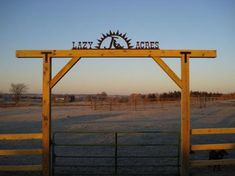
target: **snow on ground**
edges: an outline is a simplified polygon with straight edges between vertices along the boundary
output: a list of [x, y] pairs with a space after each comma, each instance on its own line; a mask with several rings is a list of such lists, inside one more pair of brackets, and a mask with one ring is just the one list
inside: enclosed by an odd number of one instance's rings
[[[137, 106], [136, 112], [132, 107], [120, 108], [113, 108], [113, 111], [102, 109], [94, 110], [87, 106], [57, 106], [52, 108], [52, 132], [68, 130], [77, 131], [109, 131], [109, 132], [124, 131], [179, 131], [180, 127], [180, 104], [177, 102], [171, 102], [163, 104], [153, 104], [144, 106]], [[199, 106], [195, 104], [191, 106], [191, 128], [231, 127], [235, 127], [235, 101], [229, 100], [231, 101], [222, 101], [212, 102], [205, 108], [199, 108]], [[36, 107], [0, 108], [0, 133], [34, 133], [41, 132], [41, 107], [34, 106]], [[192, 144], [200, 143], [235, 142], [235, 135], [215, 135], [211, 136], [192, 136]], [[25, 148], [40, 148], [40, 141], [18, 142], [13, 141], [9, 142], [4, 141], [0, 143], [0, 149]], [[40, 157], [26, 156], [28, 157], [1, 157], [0, 164], [4, 164], [19, 163], [19, 162], [36, 164], [40, 161]], [[163, 139], [152, 136], [135, 134], [130, 136], [122, 140], [125, 142], [150, 142], [155, 143], [164, 141]], [[80, 142], [112, 142], [113, 138], [110, 134], [100, 138], [92, 136], [85, 135], [78, 137]], [[235, 169], [231, 166], [223, 166], [221, 171], [213, 174], [228, 175], [235, 174]], [[126, 152], [129, 154], [138, 155], [138, 152], [153, 155], [150, 151], [150, 148], [142, 148]], [[191, 155], [192, 159], [208, 159], [208, 152], [203, 152], [197, 152]], [[228, 151], [229, 153], [228, 158], [232, 157], [235, 158], [235, 154], [234, 151]], [[201, 172], [207, 174], [211, 172], [211, 168], [206, 168]], [[191, 170], [194, 173], [201, 173], [199, 167]], [[160, 160], [147, 160], [151, 163], [158, 163]], [[141, 161], [134, 161], [135, 164], [143, 164], [140, 162], [148, 162], [143, 160]], [[60, 161], [61, 163], [68, 162], [73, 163], [73, 160]], [[173, 138], [169, 138], [168, 142], [175, 142]], [[122, 160], [123, 164], [127, 164], [129, 160]], [[70, 142], [76, 138], [72, 136]], [[105, 153], [104, 149], [101, 149], [101, 153]], [[65, 149], [58, 150], [59, 152], [63, 152]], [[108, 160], [104, 162], [113, 163]], [[89, 153], [92, 151], [86, 151]], [[16, 173], [10, 173], [14, 175]]]

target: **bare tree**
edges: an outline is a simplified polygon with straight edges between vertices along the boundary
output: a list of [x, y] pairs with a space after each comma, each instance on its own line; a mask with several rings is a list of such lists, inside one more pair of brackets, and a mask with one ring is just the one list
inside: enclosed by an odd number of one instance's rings
[[9, 91], [13, 94], [15, 103], [18, 103], [20, 100], [22, 94], [26, 92], [27, 92], [28, 87], [23, 83], [19, 83], [15, 84], [13, 83], [12, 82], [11, 87]]

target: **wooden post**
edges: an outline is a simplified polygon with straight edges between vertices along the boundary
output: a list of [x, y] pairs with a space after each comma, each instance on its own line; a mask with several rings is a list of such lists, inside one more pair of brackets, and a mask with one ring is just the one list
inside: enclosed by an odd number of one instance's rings
[[42, 158], [42, 162], [43, 176], [50, 176], [51, 165], [50, 161], [51, 157], [50, 148], [51, 128], [51, 90], [50, 86], [51, 74], [51, 61], [50, 52], [42, 52], [43, 55], [44, 53], [43, 64], [43, 94], [42, 113], [42, 136], [43, 134], [42, 143], [42, 147], [43, 151]]
[[181, 59], [181, 78], [182, 82], [181, 97], [181, 176], [188, 176], [189, 174], [189, 162], [190, 142], [190, 103], [189, 74], [189, 56], [190, 52], [182, 52], [183, 55]]

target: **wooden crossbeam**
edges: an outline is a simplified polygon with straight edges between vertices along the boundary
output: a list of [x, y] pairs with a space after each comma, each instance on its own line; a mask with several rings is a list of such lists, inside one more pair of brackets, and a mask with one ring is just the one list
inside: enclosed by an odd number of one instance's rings
[[14, 171], [12, 172], [17, 171], [42, 171], [42, 165], [8, 165], [6, 166], [0, 165], [0, 171]]
[[40, 133], [27, 133], [25, 134], [0, 134], [0, 140], [29, 140], [42, 139], [42, 134]]
[[51, 52], [50, 56], [54, 58], [62, 58], [83, 57], [136, 57], [156, 57], [181, 58], [182, 56], [182, 52], [190, 52], [189, 56], [191, 57], [189, 58], [215, 58], [216, 56], [216, 50], [164, 50], [144, 49], [91, 49], [87, 50], [17, 50], [16, 53], [16, 57], [21, 58], [43, 58], [45, 52]]
[[191, 132], [192, 135], [201, 135], [205, 134], [203, 135], [208, 134], [235, 134], [235, 128], [206, 128], [202, 129], [192, 129]]
[[191, 145], [191, 150], [195, 151], [198, 150], [219, 150], [223, 149], [227, 150], [228, 149], [235, 149], [235, 143], [226, 143], [222, 144], [203, 144]]
[[41, 155], [42, 153], [42, 149], [28, 149], [22, 150], [24, 149], [20, 149], [18, 150], [0, 150], [0, 156], [10, 156], [25, 155]]
[[235, 165], [235, 159], [221, 159], [219, 160], [191, 160], [190, 162], [190, 166], [193, 167], [205, 166], [218, 165]]
[[182, 88], [182, 84], [181, 80], [175, 73], [162, 59], [158, 57], [153, 57], [153, 59], [163, 70], [163, 72], [164, 70], [166, 74], [177, 84], [180, 89]]

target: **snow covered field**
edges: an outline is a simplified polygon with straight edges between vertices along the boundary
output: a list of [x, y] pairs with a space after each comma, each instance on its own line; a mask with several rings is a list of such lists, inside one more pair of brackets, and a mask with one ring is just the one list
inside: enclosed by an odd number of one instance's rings
[[[77, 131], [107, 131], [111, 132], [122, 131], [179, 131], [180, 127], [180, 104], [177, 102], [170, 102], [163, 105], [159, 104], [152, 104], [145, 107], [137, 107], [137, 112], [130, 108], [122, 109], [117, 108], [112, 111], [106, 110], [93, 110], [89, 107], [83, 106], [58, 106], [52, 108], [52, 132], [68, 130]], [[205, 108], [200, 108], [196, 105], [191, 105], [191, 128], [231, 127], [235, 127], [235, 100], [230, 100], [228, 101], [222, 101], [212, 102]], [[36, 133], [41, 132], [41, 107], [33, 107], [5, 108], [0, 108], [0, 133]], [[218, 143], [222, 142], [231, 143], [235, 143], [235, 135], [212, 135], [208, 136], [192, 136], [192, 144], [205, 143]], [[29, 164], [38, 164], [40, 161], [40, 157], [36, 156], [35, 157], [29, 156], [24, 157], [1, 157], [0, 163], [1, 165], [6, 164], [18, 163]], [[0, 144], [0, 149], [29, 148], [40, 148], [40, 141], [20, 142], [8, 142], [2, 141]], [[235, 175], [235, 170], [233, 166], [223, 166], [221, 171], [213, 173], [211, 168], [198, 168], [192, 169], [192, 173], [201, 173], [200, 169], [204, 169], [203, 173], [217, 175]], [[204, 151], [202, 152], [197, 152], [191, 155], [191, 158], [196, 159], [208, 159], [208, 151]], [[148, 137], [149, 141], [155, 143], [163, 140], [160, 138]], [[225, 158], [235, 158], [235, 151], [228, 151], [229, 155]], [[89, 138], [82, 137], [79, 141], [87, 142]], [[112, 140], [112, 137], [106, 136], [102, 141]], [[129, 136], [125, 141], [131, 141], [133, 137]], [[140, 143], [142, 139], [147, 141], [142, 137], [132, 141], [139, 140]], [[146, 148], [141, 148], [142, 152], [146, 150], [145, 154], [148, 152]], [[92, 141], [99, 141], [98, 136]], [[172, 143], [174, 143], [174, 139], [172, 139]], [[155, 161], [147, 161], [152, 163]], [[140, 161], [134, 161], [138, 163]], [[10, 173], [14, 175], [16, 173]], [[28, 175], [25, 172], [24, 175]]]

